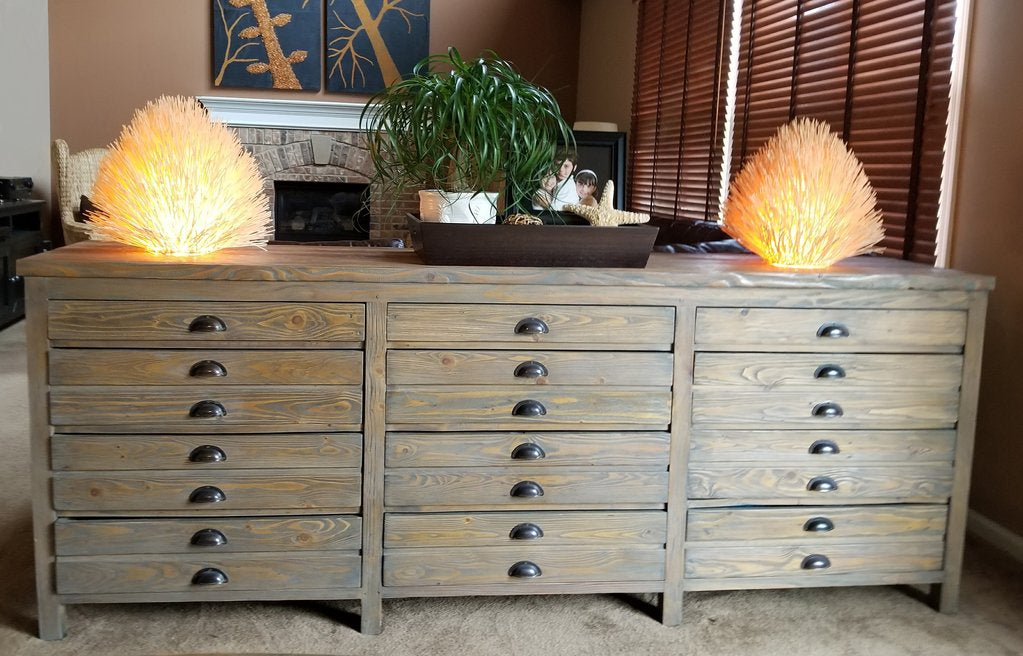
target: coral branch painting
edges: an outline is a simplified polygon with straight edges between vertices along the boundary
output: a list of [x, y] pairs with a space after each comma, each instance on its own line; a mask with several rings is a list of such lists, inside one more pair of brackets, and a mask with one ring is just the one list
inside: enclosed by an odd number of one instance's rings
[[370, 93], [378, 91], [411, 72], [414, 65], [428, 54], [429, 40], [429, 0], [327, 0], [327, 91]]
[[213, 40], [213, 70], [214, 86], [312, 90], [320, 90], [321, 50], [321, 27], [322, 7], [321, 0], [212, 0]]

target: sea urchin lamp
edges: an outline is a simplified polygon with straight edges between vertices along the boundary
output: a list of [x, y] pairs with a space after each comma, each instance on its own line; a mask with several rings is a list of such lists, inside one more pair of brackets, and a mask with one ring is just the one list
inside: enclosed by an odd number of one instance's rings
[[875, 194], [865, 174], [861, 163], [826, 123], [810, 119], [797, 119], [784, 126], [758, 151], [751, 157], [733, 181], [724, 209], [723, 229], [741, 244], [775, 267], [822, 270], [842, 259], [874, 251], [876, 244], [885, 236]]
[[90, 216], [89, 230], [95, 238], [115, 241], [144, 249], [153, 253], [176, 256], [202, 255], [227, 247], [264, 246], [272, 233], [269, 205], [255, 159], [242, 148], [236, 134], [222, 124], [211, 121], [206, 110], [193, 98], [163, 96], [136, 112], [131, 122], [110, 147], [110, 152], [101, 162], [91, 199], [97, 208]]

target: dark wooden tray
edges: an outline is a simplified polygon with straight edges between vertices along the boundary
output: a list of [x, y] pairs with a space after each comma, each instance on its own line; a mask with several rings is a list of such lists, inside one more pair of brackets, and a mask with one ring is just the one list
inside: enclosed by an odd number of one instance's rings
[[659, 229], [649, 226], [596, 227], [585, 225], [552, 225], [534, 226], [424, 222], [409, 214], [407, 218], [413, 248], [425, 264], [455, 265], [558, 267], [601, 267], [644, 268], [653, 247]]

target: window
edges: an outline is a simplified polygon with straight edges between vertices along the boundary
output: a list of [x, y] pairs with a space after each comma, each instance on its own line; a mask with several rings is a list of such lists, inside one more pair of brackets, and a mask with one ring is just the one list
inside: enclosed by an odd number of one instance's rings
[[826, 120], [860, 158], [877, 193], [886, 228], [885, 255], [933, 263], [937, 238], [938, 207], [949, 100], [956, 0], [639, 0], [636, 82], [634, 93], [629, 201], [631, 209], [648, 212], [661, 226], [683, 220], [716, 220], [729, 176], [785, 122], [799, 115]]

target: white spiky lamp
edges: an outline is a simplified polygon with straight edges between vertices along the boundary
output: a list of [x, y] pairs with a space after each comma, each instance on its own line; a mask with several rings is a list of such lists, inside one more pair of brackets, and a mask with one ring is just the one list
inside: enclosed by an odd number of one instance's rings
[[101, 162], [91, 199], [98, 209], [90, 214], [89, 230], [96, 238], [115, 241], [144, 249], [153, 253], [176, 256], [202, 255], [227, 247], [264, 246], [272, 233], [269, 205], [254, 157], [242, 148], [236, 134], [222, 124], [211, 121], [206, 110], [194, 98], [163, 96], [137, 111]]
[[806, 269], [823, 269], [842, 259], [874, 251], [884, 232], [875, 192], [865, 174], [861, 163], [826, 123], [811, 119], [797, 119], [784, 126], [758, 151], [749, 159], [732, 183], [724, 209], [723, 229], [745, 247], [776, 267]]

